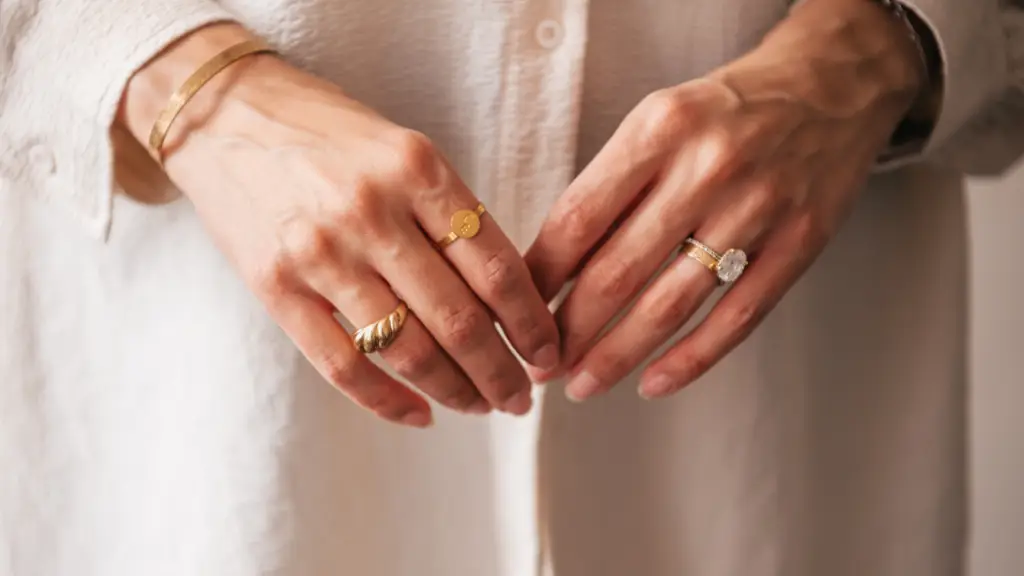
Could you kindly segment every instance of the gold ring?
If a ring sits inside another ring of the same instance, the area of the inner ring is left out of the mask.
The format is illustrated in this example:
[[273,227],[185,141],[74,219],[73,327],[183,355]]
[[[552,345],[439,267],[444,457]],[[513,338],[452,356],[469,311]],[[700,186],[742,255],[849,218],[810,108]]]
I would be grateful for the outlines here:
[[469,239],[474,237],[479,233],[481,225],[481,217],[486,213],[486,209],[483,204],[479,204],[475,210],[460,210],[453,214],[450,220],[450,231],[448,235],[436,242],[437,248],[441,250],[449,246],[456,241],[461,238]]
[[397,337],[407,318],[408,310],[407,304],[401,301],[396,309],[383,318],[356,331],[353,335],[353,339],[356,349],[365,354],[371,354],[387,348]]
[[735,249],[730,249],[723,253],[719,253],[705,244],[691,237],[685,240],[683,248],[683,254],[699,262],[715,274],[720,284],[729,284],[738,280],[743,273],[748,263],[747,256],[743,250]]

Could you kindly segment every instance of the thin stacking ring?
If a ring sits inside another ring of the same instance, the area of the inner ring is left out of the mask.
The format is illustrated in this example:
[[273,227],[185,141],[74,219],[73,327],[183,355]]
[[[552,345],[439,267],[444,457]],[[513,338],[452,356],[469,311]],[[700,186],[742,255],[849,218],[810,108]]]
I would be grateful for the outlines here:
[[401,330],[406,320],[408,313],[408,308],[405,302],[400,302],[399,306],[385,317],[356,331],[353,335],[353,341],[356,348],[364,354],[373,354],[386,348],[394,342]]
[[474,237],[479,233],[481,225],[481,217],[486,213],[486,209],[483,204],[479,204],[474,210],[460,210],[453,214],[450,220],[450,231],[448,235],[436,242],[437,248],[442,250],[461,238],[469,239]]
[[743,250],[735,249],[730,249],[721,254],[700,241],[691,237],[684,240],[683,254],[699,262],[716,275],[720,284],[729,284],[739,279],[742,275],[748,263],[747,256]]

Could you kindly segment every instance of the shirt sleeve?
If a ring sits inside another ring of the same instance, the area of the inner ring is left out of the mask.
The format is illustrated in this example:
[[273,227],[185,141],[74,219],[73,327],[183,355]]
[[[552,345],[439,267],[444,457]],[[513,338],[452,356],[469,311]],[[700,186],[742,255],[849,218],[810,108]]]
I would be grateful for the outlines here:
[[110,131],[125,84],[133,73],[166,46],[191,30],[213,22],[233,19],[215,0],[4,0],[0,9],[0,193],[31,194],[67,211],[96,236],[104,236],[109,226],[113,186],[113,157]]
[[943,61],[944,91],[941,110],[929,140],[922,151],[923,158],[953,165],[964,173],[976,175],[997,175],[1009,168],[1024,152],[1024,0],[903,0],[903,4],[929,25],[936,38]]

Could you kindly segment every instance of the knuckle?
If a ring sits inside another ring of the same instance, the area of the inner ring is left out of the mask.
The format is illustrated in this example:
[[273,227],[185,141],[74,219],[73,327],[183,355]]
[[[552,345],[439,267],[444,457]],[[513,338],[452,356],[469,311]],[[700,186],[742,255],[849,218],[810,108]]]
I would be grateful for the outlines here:
[[377,187],[366,177],[353,180],[347,187],[347,195],[346,202],[339,208],[337,216],[347,224],[357,224],[366,220],[371,220],[380,213],[382,205],[381,197]]
[[811,254],[815,253],[826,244],[830,235],[828,228],[822,220],[812,213],[808,212],[799,216],[796,220],[794,225],[796,240],[798,244],[799,254]]
[[473,407],[482,397],[476,389],[469,386],[461,386],[456,389],[445,394],[438,400],[444,405],[457,410],[464,410]]
[[496,406],[500,406],[505,404],[529,387],[529,381],[519,363],[509,354],[494,354],[486,367],[481,367],[481,373],[473,375],[473,382],[476,389]]
[[379,210],[380,200],[379,188],[367,174],[351,178],[346,187],[348,200],[341,210],[342,214],[353,217],[361,217]]
[[419,131],[407,129],[404,129],[397,133],[394,141],[394,145],[399,158],[408,165],[413,166],[418,166],[424,163],[431,163],[436,160],[437,154],[434,144],[426,135]]
[[617,259],[609,258],[600,263],[594,270],[593,274],[597,285],[595,289],[601,298],[614,301],[624,301],[631,297],[637,286],[636,276],[628,264]]
[[394,138],[393,145],[396,163],[395,168],[398,177],[403,181],[421,188],[433,189],[441,186],[444,181],[444,162],[432,141],[422,133],[417,131],[403,129]]
[[386,205],[378,187],[366,179],[359,179],[349,184],[345,202],[333,212],[331,220],[336,223],[342,228],[360,236],[372,240],[378,240],[386,234],[386,223],[390,221],[385,215]]
[[626,356],[619,354],[603,355],[599,360],[594,361],[588,370],[591,374],[601,375],[600,379],[602,384],[601,389],[607,389],[611,387],[622,378],[629,374],[638,363],[639,365],[639,360],[635,361]]
[[[690,352],[682,355],[675,361],[677,371],[675,373],[678,377],[675,382],[687,382],[695,379],[709,371],[713,365],[712,359],[707,355]],[[679,384],[676,384],[676,389],[678,389]]]
[[358,405],[373,413],[386,418],[389,412],[393,412],[395,408],[394,398],[389,394],[386,387],[375,385],[370,381],[360,379],[357,375],[356,360],[340,352],[334,351],[311,357],[316,359],[312,362],[328,383],[339,390]]
[[701,136],[697,143],[696,154],[696,169],[695,180],[703,184],[707,188],[725,181],[737,174],[743,166],[745,152],[744,147],[738,136],[728,131],[722,130],[711,130]]
[[468,305],[463,307],[451,310],[444,314],[442,332],[445,341],[456,350],[467,350],[476,348],[483,340],[484,331],[490,324],[489,316],[480,306]]
[[352,368],[351,362],[339,353],[324,354],[318,363],[321,372],[325,379],[332,385],[347,392],[352,392],[353,387],[351,382]]
[[371,408],[368,405],[367,408],[380,418],[388,421],[401,423],[405,417],[409,415],[413,410],[403,402],[393,402],[386,398],[381,401],[381,403]]
[[695,308],[695,298],[686,289],[677,291],[665,291],[638,310],[645,325],[652,327],[657,333],[673,332],[687,320]]
[[388,393],[386,388],[372,385],[366,382],[362,382],[352,376],[351,370],[337,364],[337,361],[325,361],[324,371],[329,383],[338,389],[359,406],[381,417],[390,419],[389,413],[393,413],[401,403],[396,403],[394,397]]
[[394,414],[397,410],[392,398],[386,394],[382,393],[362,393],[364,394],[354,395],[354,400],[360,405],[366,409],[384,418],[391,419],[390,414]]
[[781,184],[775,179],[768,178],[755,183],[752,187],[749,193],[756,206],[766,206],[777,202],[784,199],[784,196]]
[[524,388],[509,376],[512,372],[508,367],[499,371],[492,372],[486,380],[486,388],[492,390],[497,402],[502,405],[514,399]]
[[723,323],[733,332],[740,334],[747,334],[759,324],[763,317],[765,312],[765,308],[760,302],[752,301],[747,301],[742,303],[730,306],[723,310]]
[[750,218],[759,221],[774,214],[785,213],[791,203],[781,184],[776,179],[767,179],[754,183],[746,192],[746,197],[744,201],[744,210]]
[[332,239],[330,231],[318,223],[305,220],[300,221],[294,221],[286,225],[282,234],[282,242],[284,251],[288,259],[294,261],[305,268],[319,265],[328,259],[332,252]]
[[559,230],[567,245],[573,246],[588,245],[594,240],[591,219],[583,205],[576,203],[565,206],[553,219],[554,229]]
[[644,112],[644,125],[646,133],[658,138],[677,135],[691,125],[691,115],[689,106],[680,98],[674,90],[666,89],[656,91],[648,95],[644,100],[641,107]]
[[439,351],[435,346],[422,343],[401,342],[381,352],[382,356],[398,374],[411,381],[419,380],[433,373],[440,356]]
[[291,268],[287,258],[280,253],[271,258],[270,262],[261,269],[255,273],[253,280],[254,291],[262,296],[271,303],[287,295],[292,287]]
[[502,298],[514,293],[520,286],[523,279],[523,271],[515,264],[515,260],[507,254],[500,252],[489,257],[486,261],[483,268],[486,293],[493,297]]
[[538,351],[541,346],[550,342],[557,338],[557,328],[552,324],[550,329],[545,326],[543,322],[531,314],[524,314],[512,320],[511,327],[512,335],[517,338],[516,342],[519,348],[524,348],[520,352],[528,353]]

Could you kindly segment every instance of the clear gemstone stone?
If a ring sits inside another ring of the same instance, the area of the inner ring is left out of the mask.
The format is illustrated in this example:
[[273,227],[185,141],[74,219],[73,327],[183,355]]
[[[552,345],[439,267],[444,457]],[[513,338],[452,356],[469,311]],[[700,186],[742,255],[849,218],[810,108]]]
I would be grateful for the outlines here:
[[747,258],[745,253],[741,250],[728,250],[721,258],[717,267],[717,274],[720,280],[724,283],[730,283],[736,281],[742,274],[747,264]]

